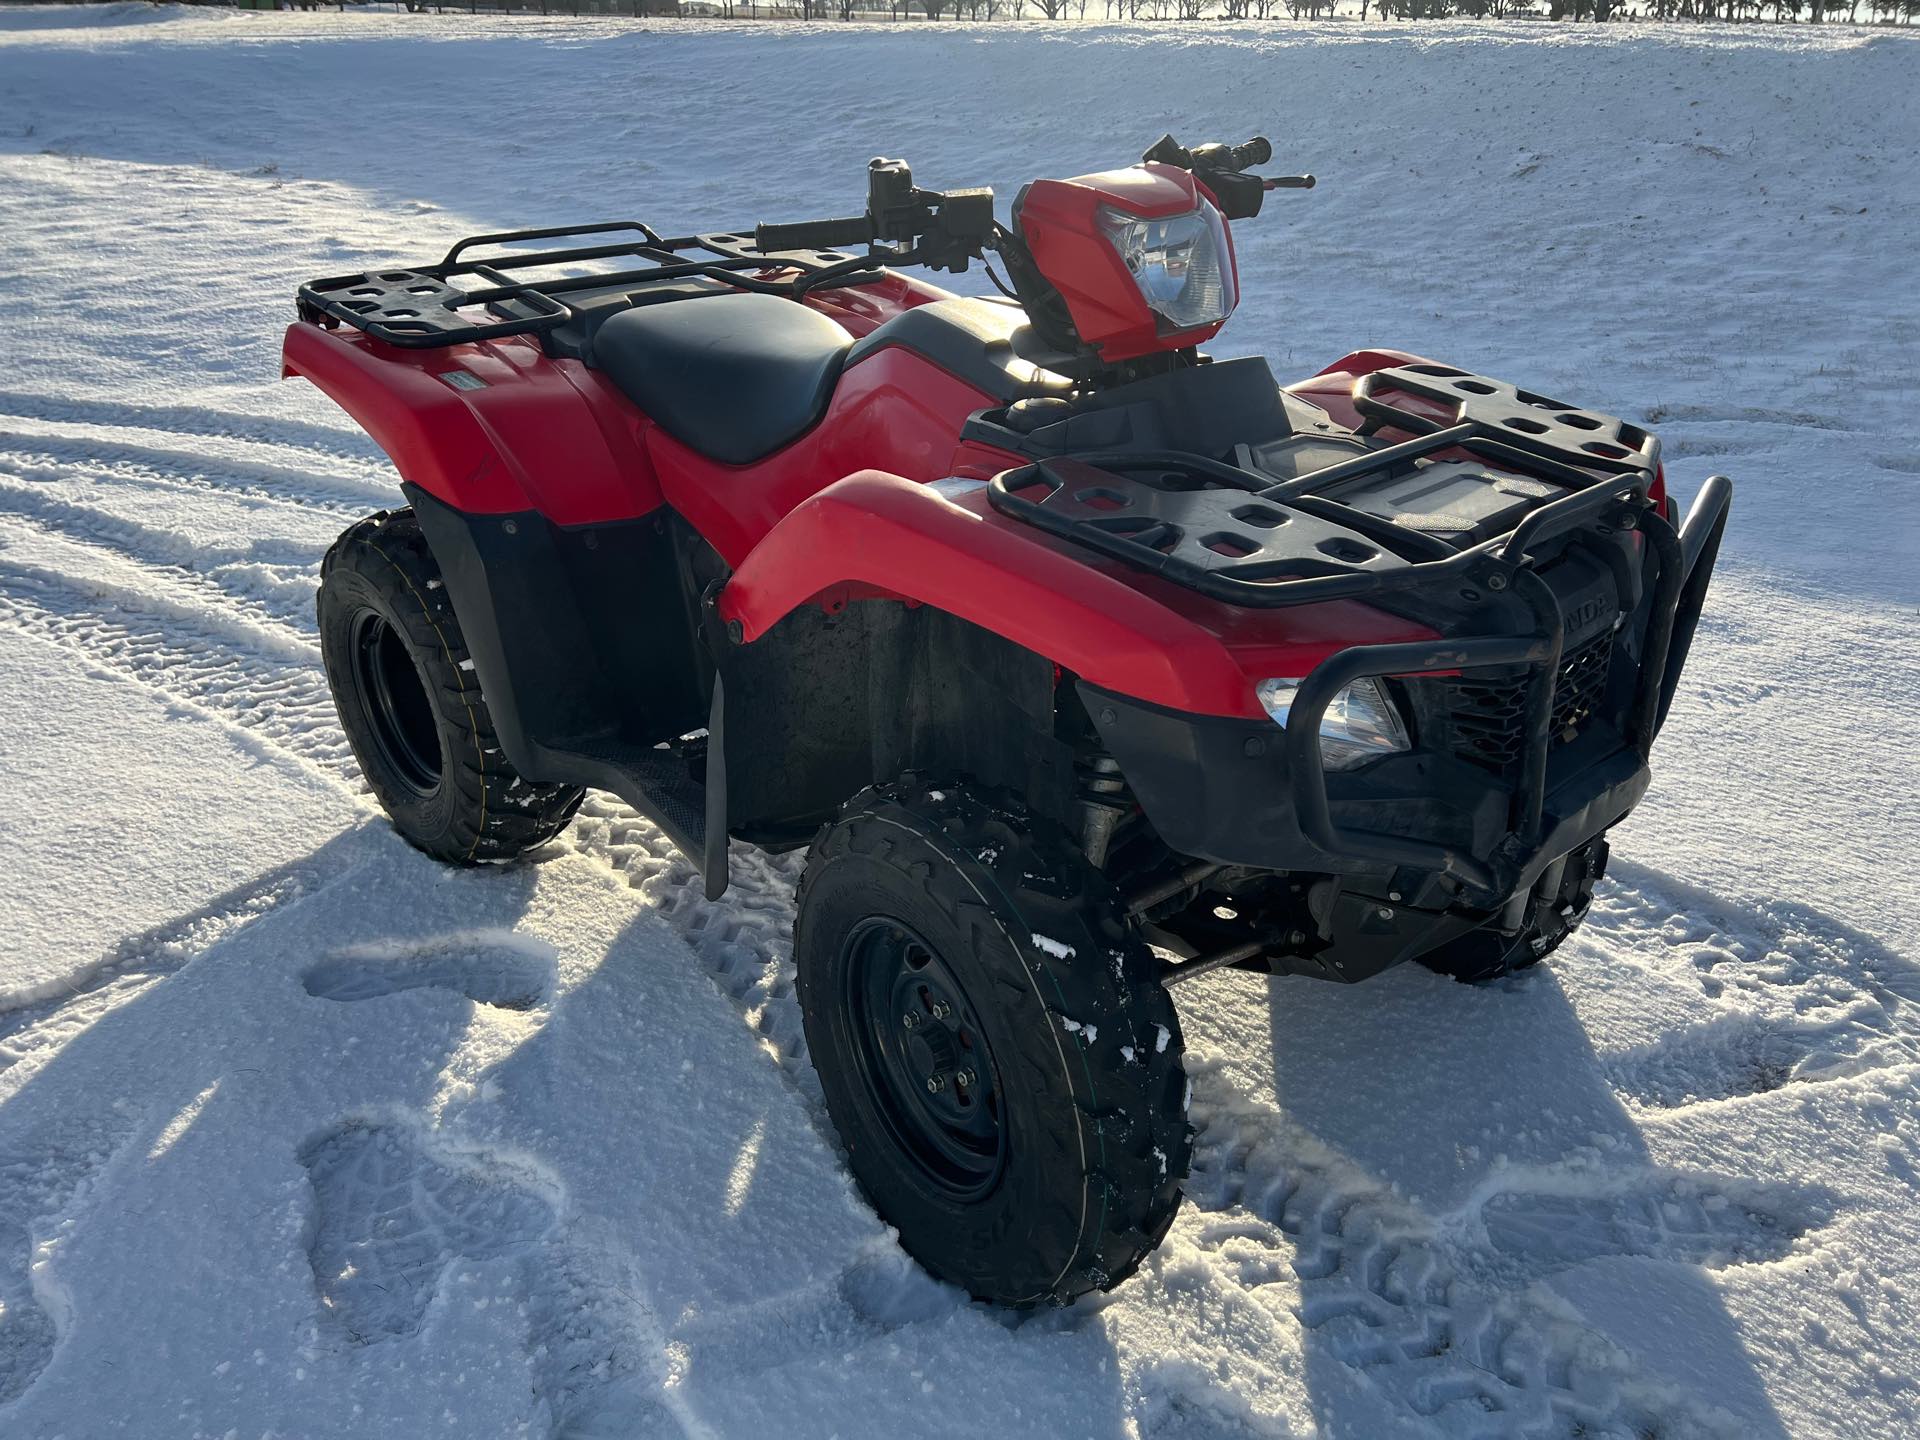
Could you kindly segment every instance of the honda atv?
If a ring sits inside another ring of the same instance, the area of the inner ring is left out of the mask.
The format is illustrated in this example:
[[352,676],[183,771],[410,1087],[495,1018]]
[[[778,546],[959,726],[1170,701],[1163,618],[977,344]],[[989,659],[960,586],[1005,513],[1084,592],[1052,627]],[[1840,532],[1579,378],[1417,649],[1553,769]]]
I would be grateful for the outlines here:
[[[326,671],[357,761],[401,834],[450,863],[505,861],[554,837],[592,786],[650,816],[720,897],[732,843],[808,851],[793,939],[807,1043],[853,1173],[906,1248],[936,1275],[1008,1306],[1065,1301],[1130,1275],[1172,1224],[1193,1142],[1174,988],[1228,968],[1354,983],[1410,959],[1470,981],[1530,966],[1580,924],[1607,859],[1607,832],[1634,808],[1694,633],[1725,522],[1730,484],[1710,478],[1681,526],[1650,433],[1628,422],[1400,351],[1363,350],[1284,388],[1259,358],[1211,361],[1201,350],[1233,312],[1241,285],[1229,225],[1312,177],[1258,178],[1269,144],[1182,146],[1166,137],[1129,168],[1026,185],[1001,225],[988,189],[924,190],[900,160],[874,160],[862,216],[669,239],[637,221],[475,236],[432,263],[303,285],[283,364],[333,396],[393,458],[409,505],[355,524],[327,554],[317,603]],[[902,272],[908,265],[957,272],[992,256],[1006,299],[962,298]]]

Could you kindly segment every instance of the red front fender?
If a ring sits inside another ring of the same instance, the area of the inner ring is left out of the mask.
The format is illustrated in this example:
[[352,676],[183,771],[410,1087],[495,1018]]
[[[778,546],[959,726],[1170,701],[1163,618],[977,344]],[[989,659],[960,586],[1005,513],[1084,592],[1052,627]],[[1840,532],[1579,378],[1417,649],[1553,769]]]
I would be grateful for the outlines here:
[[797,507],[779,522],[743,562],[719,598],[719,614],[750,644],[796,607],[849,583],[936,607],[1038,653],[1095,685],[1175,710],[1227,716],[1260,715],[1246,663],[1271,667],[1261,673],[1301,674],[1342,643],[1388,634],[1430,634],[1354,605],[1339,606],[1341,625],[1328,628],[1329,606],[1258,616],[1260,635],[1219,623],[1248,612],[1224,612],[1210,625],[1178,609],[1199,600],[1182,592],[1164,601],[1132,581],[991,510],[979,491],[951,501],[931,487],[868,469],[840,479]]

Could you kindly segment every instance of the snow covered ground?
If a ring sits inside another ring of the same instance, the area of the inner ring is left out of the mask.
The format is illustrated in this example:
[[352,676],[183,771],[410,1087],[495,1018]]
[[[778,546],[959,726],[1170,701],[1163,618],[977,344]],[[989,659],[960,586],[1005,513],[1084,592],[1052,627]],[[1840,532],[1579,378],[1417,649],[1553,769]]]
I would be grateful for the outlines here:
[[[1912,860],[1920,730],[1920,48],[1911,38],[1835,28],[1356,26],[734,30],[577,21],[108,10],[0,13],[0,954],[0,1435],[51,1436],[1266,1436],[1902,1436],[1920,1429],[1920,894]],[[273,377],[298,280],[430,253],[467,232],[619,213],[677,229],[844,212],[872,153],[907,154],[927,183],[998,185],[1122,162],[1163,131],[1237,138],[1258,130],[1323,182],[1239,231],[1247,301],[1220,346],[1302,374],[1361,342],[1397,344],[1658,424],[1681,493],[1720,469],[1740,484],[1720,580],[1656,774],[1589,927],[1545,970],[1481,991],[1408,969],[1355,989],[1231,976],[1182,992],[1202,1136],[1188,1203],[1160,1255],[1112,1298],[1017,1320],[972,1306],[906,1262],[844,1175],[804,1056],[785,957],[796,858],[738,855],[735,891],[714,906],[651,826],[602,798],[533,863],[475,874],[438,869],[392,837],[359,785],[317,667],[310,595],[330,536],[394,494],[385,460],[321,397]]]

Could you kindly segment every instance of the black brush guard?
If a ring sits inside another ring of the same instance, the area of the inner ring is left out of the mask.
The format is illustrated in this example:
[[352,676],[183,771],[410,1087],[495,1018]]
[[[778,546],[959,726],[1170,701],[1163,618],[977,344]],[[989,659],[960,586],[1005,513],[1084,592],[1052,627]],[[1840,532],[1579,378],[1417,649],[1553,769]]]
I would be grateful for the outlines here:
[[[1286,481],[1186,452],[1106,452],[1042,460],[994,478],[988,498],[1002,512],[1228,604],[1265,609],[1382,596],[1451,581],[1513,591],[1534,616],[1533,633],[1347,648],[1326,658],[1299,685],[1284,730],[1292,799],[1302,834],[1335,861],[1402,867],[1453,877],[1480,904],[1501,904],[1556,858],[1555,836],[1543,833],[1552,718],[1566,626],[1555,594],[1535,570],[1537,547],[1582,527],[1604,524],[1641,531],[1658,571],[1648,610],[1638,681],[1627,715],[1627,739],[1642,766],[1665,717],[1693,638],[1728,515],[1732,486],[1726,476],[1710,476],[1678,532],[1647,496],[1658,462],[1658,443],[1644,431],[1461,371],[1424,365],[1385,371],[1357,382],[1354,399],[1370,427],[1411,431],[1416,437]],[[1329,801],[1319,730],[1326,711],[1343,689],[1362,678],[1462,672],[1493,667],[1527,667],[1525,736],[1506,834],[1484,855],[1437,842],[1337,824]],[[1508,534],[1463,548],[1316,493],[1455,449],[1571,487],[1573,492],[1529,512]],[[1198,533],[1153,514],[1098,514],[1100,478],[1169,470],[1204,479],[1207,488],[1240,493],[1228,515],[1270,505],[1331,533],[1360,538],[1382,548],[1371,556],[1348,555],[1322,543],[1325,561],[1269,551],[1255,528]],[[1379,398],[1383,388],[1455,403],[1454,422],[1442,423]],[[1072,502],[1092,495],[1094,514]]]
[[[1288,712],[1285,739],[1296,813],[1307,837],[1330,854],[1358,861],[1405,866],[1451,875],[1484,897],[1503,898],[1553,856],[1542,833],[1552,716],[1565,630],[1557,600],[1529,563],[1526,547],[1595,518],[1596,502],[1616,499],[1610,490],[1579,493],[1536,511],[1493,553],[1519,594],[1530,603],[1540,628],[1531,636],[1476,638],[1446,643],[1357,646],[1337,652],[1315,667],[1298,689]],[[1330,810],[1319,731],[1326,710],[1343,689],[1359,679],[1518,665],[1529,666],[1524,750],[1507,833],[1491,855],[1482,858],[1442,844],[1337,825]],[[1725,476],[1709,477],[1678,533],[1642,495],[1636,522],[1658,562],[1636,692],[1629,711],[1629,741],[1644,763],[1667,713],[1699,619],[1729,510],[1733,485]]]

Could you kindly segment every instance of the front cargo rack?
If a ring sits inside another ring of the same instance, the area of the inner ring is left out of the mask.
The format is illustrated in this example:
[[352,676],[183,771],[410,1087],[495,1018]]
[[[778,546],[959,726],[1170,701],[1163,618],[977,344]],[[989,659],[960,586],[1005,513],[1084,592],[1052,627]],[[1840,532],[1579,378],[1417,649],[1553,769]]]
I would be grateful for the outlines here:
[[[640,221],[611,221],[584,225],[519,230],[468,237],[455,244],[439,262],[314,280],[298,288],[299,318],[331,328],[342,323],[385,343],[404,348],[433,348],[553,330],[574,318],[561,295],[616,286],[661,286],[660,299],[679,299],[734,289],[796,297],[808,290],[872,281],[881,263],[869,255],[837,250],[758,251],[751,235],[727,232],[665,239]],[[578,266],[622,257],[646,261],[641,267],[518,280],[506,272]],[[531,241],[621,235],[598,243],[466,258],[469,251]],[[723,288],[705,291],[668,288],[671,282],[718,281]],[[451,283],[460,277],[482,282],[469,288]]]
[[[1468,576],[1493,561],[1508,568],[1523,563],[1530,547],[1581,525],[1611,521],[1628,529],[1646,512],[1659,458],[1658,440],[1640,428],[1466,372],[1423,363],[1378,370],[1356,381],[1353,401],[1364,422],[1358,438],[1391,428],[1414,438],[1370,449],[1356,437],[1346,458],[1283,479],[1260,469],[1250,447],[1237,447],[1236,464],[1187,451],[1105,451],[1045,458],[994,477],[987,493],[996,510],[1228,604],[1264,609],[1367,596]],[[1451,451],[1495,467],[1515,486],[1514,522],[1487,536],[1473,522],[1371,513],[1330,493],[1360,481],[1408,472]]]

